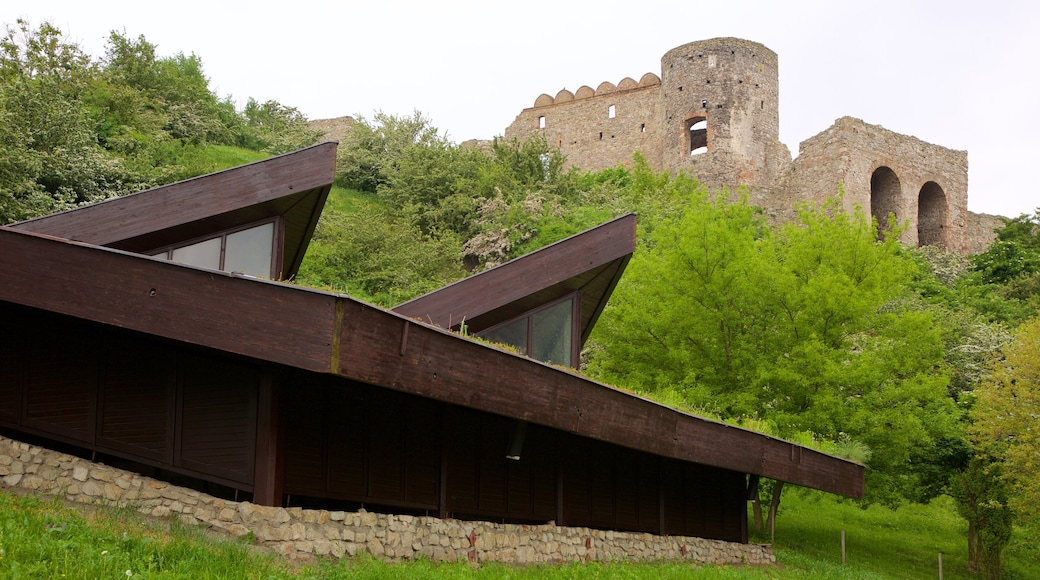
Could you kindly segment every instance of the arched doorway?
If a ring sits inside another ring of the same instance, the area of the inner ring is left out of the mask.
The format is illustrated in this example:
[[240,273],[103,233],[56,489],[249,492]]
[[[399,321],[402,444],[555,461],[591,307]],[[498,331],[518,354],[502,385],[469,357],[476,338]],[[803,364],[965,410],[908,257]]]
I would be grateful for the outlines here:
[[918,246],[933,245],[946,246],[947,199],[943,190],[935,181],[929,181],[921,188],[918,199]]
[[870,196],[871,217],[877,220],[879,240],[883,237],[884,232],[889,229],[889,215],[894,214],[897,222],[903,217],[899,215],[899,204],[901,192],[901,185],[899,179],[893,170],[886,166],[881,166],[874,171],[871,177]]

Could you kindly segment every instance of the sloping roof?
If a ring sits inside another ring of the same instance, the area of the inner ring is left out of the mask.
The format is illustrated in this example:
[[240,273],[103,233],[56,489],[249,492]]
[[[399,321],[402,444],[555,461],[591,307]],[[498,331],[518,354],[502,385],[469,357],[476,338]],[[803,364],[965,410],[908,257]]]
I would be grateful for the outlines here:
[[425,323],[345,296],[178,264],[123,251],[0,227],[0,271],[4,271],[0,300],[314,372],[327,373],[423,397],[519,419],[654,454],[772,478],[853,497],[863,497],[863,466],[765,435],[683,413],[561,369],[480,343]]
[[145,252],[155,248],[276,216],[283,216],[285,226],[281,278],[291,278],[298,269],[334,179],[336,143],[329,142],[235,168],[155,188],[94,204],[13,224],[10,228],[136,252]]
[[394,307],[393,311],[444,328],[456,328],[463,320],[471,331],[478,332],[576,290],[581,296],[581,339],[584,343],[636,247],[636,214],[628,214],[447,286]]

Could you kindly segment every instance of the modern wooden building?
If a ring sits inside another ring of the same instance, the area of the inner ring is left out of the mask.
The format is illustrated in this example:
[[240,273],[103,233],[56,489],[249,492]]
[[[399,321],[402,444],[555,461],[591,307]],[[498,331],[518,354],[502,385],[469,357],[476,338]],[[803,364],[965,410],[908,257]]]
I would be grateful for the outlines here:
[[[150,473],[216,487],[264,505],[330,505],[494,521],[535,522],[747,541],[746,500],[759,475],[857,498],[863,494],[863,467],[768,436],[683,413],[586,378],[570,369],[635,247],[635,216],[627,215],[389,310],[341,295],[281,283],[296,273],[334,178],[335,143],[327,143],[257,163],[0,228],[0,429],[16,437],[31,437],[130,463]],[[480,341],[450,330],[463,324]],[[487,341],[514,345],[513,349],[497,348]]]

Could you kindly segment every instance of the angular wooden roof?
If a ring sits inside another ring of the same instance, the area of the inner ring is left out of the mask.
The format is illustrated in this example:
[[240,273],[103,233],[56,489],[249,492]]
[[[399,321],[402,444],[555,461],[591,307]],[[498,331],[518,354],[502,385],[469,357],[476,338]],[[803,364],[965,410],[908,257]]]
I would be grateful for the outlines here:
[[423,397],[519,419],[654,454],[772,478],[852,497],[863,496],[863,466],[765,435],[684,413],[561,369],[480,343],[434,326],[345,296],[169,262],[128,252],[0,227],[0,271],[4,271],[0,300],[309,371],[327,373]]
[[277,216],[283,216],[285,227],[281,278],[290,278],[297,272],[334,179],[336,143],[329,142],[235,168],[155,188],[94,204],[13,224],[10,228],[135,252],[144,252],[167,245]]
[[447,286],[394,307],[392,311],[444,328],[457,328],[463,320],[471,332],[478,332],[575,291],[581,294],[581,340],[583,345],[636,247],[636,214],[628,214]]

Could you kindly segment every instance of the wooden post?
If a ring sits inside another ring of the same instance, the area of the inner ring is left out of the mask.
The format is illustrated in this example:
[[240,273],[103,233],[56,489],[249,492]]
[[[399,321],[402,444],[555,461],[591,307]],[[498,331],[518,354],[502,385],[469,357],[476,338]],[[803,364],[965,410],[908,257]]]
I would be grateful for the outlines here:
[[943,557],[942,552],[938,552],[938,564],[939,576],[939,580],[943,580]]
[[841,531],[841,563],[843,567],[846,563],[846,538],[845,531],[843,528]]
[[268,506],[281,506],[284,464],[284,436],[280,397],[281,393],[280,377],[276,376],[274,371],[268,369],[263,372],[258,389],[258,403],[257,432],[255,452],[253,503]]

